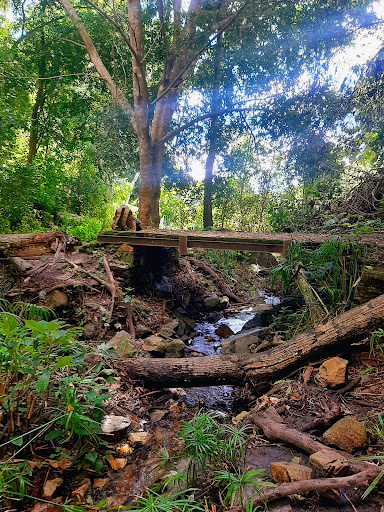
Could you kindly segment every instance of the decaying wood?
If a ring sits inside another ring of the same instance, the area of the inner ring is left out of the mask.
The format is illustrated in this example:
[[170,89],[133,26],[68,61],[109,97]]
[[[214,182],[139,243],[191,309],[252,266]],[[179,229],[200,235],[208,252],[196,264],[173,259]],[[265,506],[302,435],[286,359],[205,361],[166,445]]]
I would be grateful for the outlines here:
[[56,251],[59,242],[61,242],[66,251],[69,252],[80,242],[77,238],[70,236],[61,231],[53,231],[55,232],[18,234],[0,234],[0,254],[10,257],[17,257],[26,258],[36,256],[40,256],[53,253]]
[[350,476],[330,478],[325,478],[305,480],[280,484],[277,486],[264,491],[262,495],[254,494],[253,504],[254,506],[292,495],[308,493],[312,491],[324,491],[332,489],[342,489],[353,488],[368,487],[371,482],[374,478],[371,471],[367,470]]
[[97,275],[90,272],[74,263],[70,260],[66,258],[63,258],[64,261],[69,264],[78,272],[82,273],[95,280],[105,287],[111,294],[115,292],[115,288],[108,282],[102,279],[98,276]]
[[349,470],[354,473],[366,472],[368,470],[374,479],[382,469],[371,463],[360,461],[351,461],[351,456],[349,453],[331,448],[321,443],[310,435],[291,428],[282,423],[281,419],[274,408],[271,407],[264,411],[251,410],[246,419],[247,422],[251,422],[262,430],[267,439],[284,443],[295,447],[301,451],[311,454],[325,450],[335,461],[339,461],[343,464],[348,466]]
[[283,344],[261,353],[247,356],[212,356],[193,358],[136,359],[120,360],[115,362],[116,367],[122,370],[122,378],[144,381],[146,385],[156,386],[175,387],[182,385],[208,385],[222,383],[241,383],[248,380],[255,388],[262,386],[267,382],[274,381],[306,363],[317,359],[321,353],[334,354],[350,345],[383,324],[384,312],[384,294],[366,303],[342,314],[324,324],[320,324],[313,327]]
[[303,271],[304,267],[300,262],[296,270],[296,276],[297,282],[306,304],[308,308],[310,313],[311,323],[314,325],[321,321],[321,319],[325,317],[329,313],[326,309],[324,305],[320,300],[317,294],[315,294],[314,290],[307,280]]
[[326,450],[329,457],[339,464],[339,468],[345,467],[355,475],[332,478],[322,478],[281,484],[264,492],[262,498],[255,493],[254,500],[255,505],[264,501],[271,501],[286,496],[314,491],[322,491],[330,489],[334,489],[356,487],[367,487],[377,476],[380,472],[382,468],[367,462],[350,460],[351,456],[346,452],[330,448],[316,440],[312,436],[302,433],[283,424],[281,419],[274,408],[270,408],[265,411],[252,410],[247,416],[246,421],[252,423],[262,429],[264,434],[269,440],[281,442],[291,445],[304,452],[311,454],[321,451]]
[[188,260],[196,266],[200,268],[214,278],[216,285],[221,292],[234,302],[241,304],[245,304],[243,300],[231,292],[222,282],[217,274],[211,269],[206,265],[191,257],[188,257]]
[[108,317],[108,323],[112,322],[111,321],[115,303],[116,294],[119,290],[119,286],[117,282],[116,282],[110,269],[108,261],[105,255],[103,255],[102,258],[103,263],[110,288],[112,300]]

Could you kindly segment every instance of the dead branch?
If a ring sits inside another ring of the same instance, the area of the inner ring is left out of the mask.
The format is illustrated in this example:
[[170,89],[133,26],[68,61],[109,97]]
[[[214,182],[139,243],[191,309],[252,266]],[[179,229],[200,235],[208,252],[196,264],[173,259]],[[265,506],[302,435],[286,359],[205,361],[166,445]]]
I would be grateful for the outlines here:
[[95,280],[105,287],[111,294],[114,292],[116,293],[115,287],[113,286],[108,282],[102,279],[98,276],[90,272],[74,263],[68,259],[67,258],[63,258],[64,261],[69,264],[78,272],[83,273],[89,277]]
[[206,272],[213,277],[219,290],[225,295],[229,297],[233,301],[240,304],[244,304],[243,300],[231,292],[222,282],[217,274],[211,269],[206,265],[191,257],[187,257],[189,261]]

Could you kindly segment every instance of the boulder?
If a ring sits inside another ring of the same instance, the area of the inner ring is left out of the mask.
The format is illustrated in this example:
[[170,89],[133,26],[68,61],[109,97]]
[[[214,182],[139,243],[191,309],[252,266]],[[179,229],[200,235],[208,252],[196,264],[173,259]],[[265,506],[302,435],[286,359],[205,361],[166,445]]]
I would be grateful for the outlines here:
[[54,309],[68,306],[69,302],[67,295],[62,291],[57,289],[49,293],[46,297],[44,301],[44,305],[48,308]]
[[250,262],[264,268],[272,268],[278,265],[276,258],[273,255],[272,253],[268,253],[262,252],[259,253],[255,252],[256,253],[251,253]]
[[203,300],[205,307],[208,310],[212,310],[216,308],[220,303],[220,298],[217,296],[215,295],[204,298]]
[[339,420],[329,429],[323,434],[324,439],[330,444],[350,453],[357,449],[365,449],[368,445],[366,431],[364,425],[355,418],[351,416],[349,416]]
[[233,336],[234,334],[231,328],[226,324],[222,323],[215,329],[215,332],[219,337],[224,338],[228,338],[229,336]]
[[277,483],[293,482],[295,481],[308,480],[312,478],[312,469],[302,465],[290,462],[275,462],[271,464],[270,469],[273,480]]
[[222,342],[222,355],[228,355],[233,353],[244,354],[250,354],[249,346],[255,344],[259,343],[259,338],[260,328],[256,328],[256,329],[245,331],[232,336]]
[[165,351],[165,356],[168,357],[176,358],[180,358],[185,356],[185,345],[183,341],[179,339],[175,339],[171,341],[170,341],[166,344]]
[[346,381],[347,374],[348,360],[337,357],[333,357],[323,362],[319,369],[316,380],[319,385],[323,387],[336,388],[345,385]]
[[115,336],[106,343],[114,347],[117,355],[121,357],[131,357],[135,349],[135,344],[131,337],[129,333],[123,330],[115,334]]
[[165,353],[168,342],[159,336],[151,335],[144,340],[142,347],[142,349],[151,353],[163,354]]
[[171,338],[173,337],[178,329],[179,325],[179,321],[177,319],[173,319],[165,324],[159,331],[158,334],[159,335]]

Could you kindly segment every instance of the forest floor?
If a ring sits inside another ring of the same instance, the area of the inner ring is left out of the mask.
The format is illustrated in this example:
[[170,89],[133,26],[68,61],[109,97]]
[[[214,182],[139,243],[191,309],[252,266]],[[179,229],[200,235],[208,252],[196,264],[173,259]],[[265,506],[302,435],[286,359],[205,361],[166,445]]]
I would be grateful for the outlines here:
[[[226,287],[242,300],[244,304],[231,304],[219,289],[214,278],[182,258],[172,278],[159,279],[152,292],[135,293],[131,285],[132,254],[115,245],[105,250],[91,244],[69,255],[59,254],[27,260],[28,268],[18,273],[4,260],[0,269],[3,295],[11,302],[22,301],[52,309],[56,316],[71,325],[84,328],[78,342],[90,348],[85,357],[85,374],[109,396],[103,403],[102,433],[100,445],[81,437],[57,441],[54,437],[38,438],[16,452],[12,444],[1,445],[1,461],[27,461],[30,469],[28,494],[20,501],[13,501],[3,488],[3,510],[42,512],[81,510],[124,510],[151,486],[177,474],[187,475],[190,458],[185,451],[185,443],[179,435],[180,428],[201,412],[211,412],[218,424],[244,426],[248,424],[245,459],[239,465],[248,471],[266,470],[264,478],[272,483],[271,464],[278,462],[291,462],[307,468],[309,454],[280,440],[271,440],[246,419],[271,407],[279,413],[282,423],[301,433],[305,431],[326,443],[321,435],[340,418],[352,417],[361,424],[367,433],[368,444],[351,442],[350,458],[382,455],[384,435],[382,428],[384,359],[380,351],[372,353],[368,337],[354,347],[341,351],[339,356],[348,360],[348,377],[344,384],[334,389],[320,385],[317,378],[321,364],[329,358],[325,356],[296,370],[282,380],[266,383],[265,394],[257,394],[251,386],[219,386],[196,388],[146,389],[141,382],[133,382],[116,370],[114,361],[125,358],[177,356],[198,357],[219,353],[226,338],[241,331],[247,322],[256,316],[265,318],[258,344],[279,340],[266,324],[273,321],[274,306],[283,294],[277,289],[272,290],[269,274],[246,258],[220,261],[221,271],[215,270]],[[361,497],[366,487],[330,491],[299,493],[268,503],[267,508],[272,511],[383,511],[384,501],[379,487],[365,499]],[[206,512],[237,509],[225,503],[225,492],[217,490],[212,472],[198,472],[194,494],[203,501]],[[25,433],[23,425],[28,414],[28,427],[33,430],[40,420],[32,415],[33,403],[12,417],[17,426],[7,427],[7,410],[3,411],[1,442]],[[108,280],[103,256],[107,257],[118,291],[113,308],[110,292],[99,282]],[[217,254],[195,251],[194,256],[213,268],[219,263]],[[51,384],[55,391],[59,381],[68,375],[59,367]],[[44,410],[49,404],[35,394],[36,403]],[[86,392],[79,391],[79,401],[85,402]],[[311,478],[319,478],[320,473],[315,471]]]

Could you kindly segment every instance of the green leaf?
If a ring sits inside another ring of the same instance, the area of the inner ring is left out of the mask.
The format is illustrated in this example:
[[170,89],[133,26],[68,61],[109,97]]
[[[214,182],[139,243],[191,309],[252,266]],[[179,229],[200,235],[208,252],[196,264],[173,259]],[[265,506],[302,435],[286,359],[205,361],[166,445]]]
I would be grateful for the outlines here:
[[364,160],[368,163],[372,161],[375,158],[376,154],[373,150],[369,149],[368,149],[363,152]]
[[44,439],[48,441],[49,440],[53,440],[63,435],[63,430],[59,429],[60,430],[54,430],[48,433],[44,438]]
[[97,459],[94,465],[94,469],[97,475],[98,474],[101,472],[101,471],[103,467],[103,464],[101,460],[99,459]]
[[44,372],[39,378],[36,384],[36,389],[38,393],[43,393],[48,387],[50,379],[50,373],[48,372]]
[[45,324],[45,322],[44,321],[44,326],[41,322],[37,322],[33,320],[25,320],[25,326],[34,332],[38,332],[38,333],[42,334],[46,333]]
[[58,369],[69,365],[73,360],[73,356],[64,356],[57,360],[56,364],[54,365],[53,370],[54,371]]
[[11,441],[14,445],[18,446],[22,446],[23,444],[23,438],[24,437],[21,436],[11,439]]

